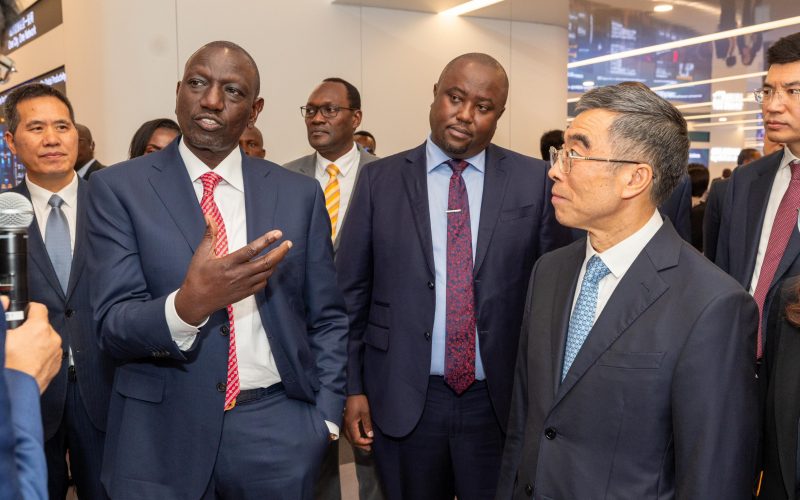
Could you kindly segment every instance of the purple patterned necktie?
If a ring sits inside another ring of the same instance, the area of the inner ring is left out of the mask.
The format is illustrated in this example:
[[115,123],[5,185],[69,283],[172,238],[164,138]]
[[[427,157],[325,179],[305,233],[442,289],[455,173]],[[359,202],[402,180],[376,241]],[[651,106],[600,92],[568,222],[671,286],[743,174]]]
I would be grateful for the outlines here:
[[468,163],[462,160],[449,160],[447,163],[452,170],[449,187],[447,219],[447,264],[446,319],[445,382],[460,396],[475,380],[476,323],[474,301],[472,245],[468,196],[462,174]]

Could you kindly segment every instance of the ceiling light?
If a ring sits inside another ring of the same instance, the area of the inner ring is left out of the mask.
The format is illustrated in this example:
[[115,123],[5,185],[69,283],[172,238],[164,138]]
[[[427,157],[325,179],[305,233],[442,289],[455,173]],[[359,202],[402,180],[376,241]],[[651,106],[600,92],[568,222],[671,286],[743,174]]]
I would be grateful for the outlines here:
[[589,80],[582,82],[582,86],[585,88],[594,87],[596,82]]
[[728,118],[726,117],[721,117],[717,120],[720,122],[727,122],[728,120]]
[[662,13],[669,12],[673,10],[673,6],[669,4],[659,4],[654,7],[654,12],[658,13]]
[[663,90],[667,90],[679,88],[683,88],[700,85],[728,81],[759,77],[767,75],[766,70],[761,72],[757,72],[710,79],[691,82],[664,85],[655,87],[651,87],[651,90],[656,91]]
[[684,117],[686,121],[705,119],[711,118],[712,119],[720,117],[739,116],[739,115],[756,114],[761,113],[760,109],[754,110],[731,112],[720,113],[697,115],[685,115]]
[[712,123],[692,123],[692,129],[703,129],[711,127],[722,126],[732,126],[736,125],[747,124],[762,123],[762,119],[758,118],[759,119],[739,120],[729,121],[722,123],[718,122]]
[[800,16],[794,16],[789,18],[733,29],[681,40],[616,53],[572,62],[566,66],[571,69],[624,58],[679,48],[702,43],[770,30],[800,24]]
[[500,2],[504,0],[471,0],[446,10],[439,12],[440,15],[447,16],[459,16]]

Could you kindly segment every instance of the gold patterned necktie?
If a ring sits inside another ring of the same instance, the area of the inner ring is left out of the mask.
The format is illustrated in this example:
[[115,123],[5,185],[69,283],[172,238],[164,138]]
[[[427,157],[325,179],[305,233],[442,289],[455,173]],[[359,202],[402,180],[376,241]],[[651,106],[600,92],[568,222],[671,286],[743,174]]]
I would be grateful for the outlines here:
[[333,162],[327,166],[326,171],[330,177],[324,189],[324,193],[326,204],[326,208],[328,212],[331,223],[331,238],[335,239],[337,228],[337,224],[339,212],[340,200],[340,190],[338,178],[339,168]]

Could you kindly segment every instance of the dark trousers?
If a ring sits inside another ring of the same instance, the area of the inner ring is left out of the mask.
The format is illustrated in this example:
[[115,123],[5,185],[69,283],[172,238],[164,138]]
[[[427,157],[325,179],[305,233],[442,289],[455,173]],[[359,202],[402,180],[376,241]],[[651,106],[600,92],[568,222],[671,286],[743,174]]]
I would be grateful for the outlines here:
[[314,405],[301,401],[287,398],[284,390],[263,397],[263,398],[239,404],[225,414],[219,451],[210,483],[203,497],[204,500],[217,499],[244,500],[250,499],[293,500],[310,500],[313,495],[314,484],[319,472],[323,454],[327,446],[329,433],[323,417]]
[[[67,394],[61,424],[53,437],[45,442],[45,452],[48,470],[48,487],[50,500],[66,499],[69,473],[71,471],[78,495],[81,500],[104,500],[108,498],[100,480],[105,434],[94,426],[85,410],[75,376],[74,368],[69,368]],[[67,453],[69,453],[69,466],[67,462]]]
[[342,500],[340,474],[340,446],[346,446],[351,447],[353,452],[359,493],[359,500],[383,500],[384,496],[379,481],[372,453],[352,446],[344,438],[331,442],[325,454],[319,478],[316,485],[314,496],[315,500]]
[[429,380],[426,402],[420,421],[410,434],[401,438],[386,436],[380,431],[379,423],[372,421],[375,434],[373,448],[379,474],[389,500],[451,500],[457,496],[459,500],[486,500],[494,497],[499,474],[504,437],[491,405],[485,381],[476,382],[459,397],[444,383],[443,377],[432,376]]

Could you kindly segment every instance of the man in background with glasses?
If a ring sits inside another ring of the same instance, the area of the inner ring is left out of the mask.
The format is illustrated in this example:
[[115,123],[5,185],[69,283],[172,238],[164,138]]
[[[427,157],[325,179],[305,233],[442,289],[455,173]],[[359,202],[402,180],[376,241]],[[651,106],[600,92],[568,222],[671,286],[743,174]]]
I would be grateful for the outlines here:
[[508,96],[508,79],[502,66],[490,55],[473,53],[459,56],[447,65],[434,86],[429,118],[431,132],[426,142],[416,148],[366,165],[358,179],[336,260],[339,280],[350,316],[348,383],[344,433],[355,445],[372,449],[388,499],[486,500],[494,495],[508,416],[515,358],[528,275],[537,257],[561,244],[565,232],[554,220],[545,163],[490,144]]
[[[347,81],[340,78],[327,78],[312,91],[305,106],[299,107],[306,125],[309,144],[316,152],[292,161],[283,166],[287,169],[316,179],[322,187],[331,224],[334,253],[338,248],[341,228],[344,223],[354,185],[363,166],[377,159],[355,143],[353,134],[362,121],[361,98],[358,89]],[[339,473],[339,441],[335,440],[330,443],[323,462],[320,477],[315,490],[315,500],[338,500],[342,497]],[[359,500],[380,500],[382,496],[371,452],[354,447],[354,459],[359,488]],[[348,258],[338,253],[337,258]]]
[[779,373],[773,373],[775,359],[768,355],[761,364],[762,355],[787,350],[787,344],[778,337],[783,321],[783,297],[784,283],[790,288],[800,273],[800,234],[797,227],[800,204],[800,32],[779,39],[767,51],[768,71],[762,87],[754,92],[756,100],[761,104],[766,137],[772,142],[785,144],[781,149],[745,166],[735,169],[729,181],[723,207],[715,262],[744,286],[753,296],[759,306],[760,318],[757,346],[761,395],[766,402],[763,464],[762,499],[795,498],[798,484],[797,469],[798,431],[797,420],[800,410],[796,380],[800,380],[799,362],[794,358],[789,365],[784,363]]
[[685,242],[655,208],[669,196],[685,172],[689,146],[686,122],[677,109],[643,85],[632,82],[589,90],[577,103],[578,114],[566,132],[564,148],[551,153],[552,200],[559,223],[588,231],[588,237],[541,257],[532,272],[522,328],[510,416],[497,499],[526,498],[674,498],[747,500],[751,494],[757,415],[754,345],[757,311],[752,299],[732,280]]

